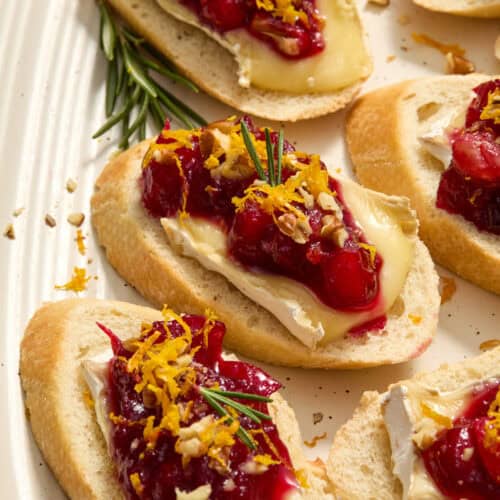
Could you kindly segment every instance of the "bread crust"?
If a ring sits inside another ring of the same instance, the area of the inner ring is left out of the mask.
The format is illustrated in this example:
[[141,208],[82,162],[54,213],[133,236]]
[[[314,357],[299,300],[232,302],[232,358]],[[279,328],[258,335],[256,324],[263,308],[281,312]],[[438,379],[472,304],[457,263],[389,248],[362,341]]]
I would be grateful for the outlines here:
[[[247,298],[219,274],[208,271],[194,260],[178,255],[170,248],[159,220],[149,216],[143,208],[139,186],[142,159],[149,145],[146,141],[115,157],[104,169],[96,182],[95,193],[92,199],[92,220],[101,244],[105,249],[108,260],[117,271],[145,297],[157,307],[166,303],[174,307],[202,314],[208,308],[215,310],[227,327],[226,347],[249,357],[274,364],[312,368],[345,368],[350,369],[403,362],[421,354],[430,343],[436,330],[440,300],[437,288],[438,278],[425,246],[417,238],[415,242],[415,258],[401,297],[404,312],[390,313],[387,326],[383,332],[373,332],[359,338],[341,338],[313,351],[302,344],[270,313]],[[410,319],[409,313],[422,317],[418,325]]]
[[[85,401],[84,392],[87,388],[82,376],[80,364],[85,357],[94,355],[109,345],[109,341],[95,325],[96,320],[102,322],[122,338],[136,336],[143,321],[150,322],[162,319],[161,314],[155,310],[122,302],[91,299],[72,299],[43,305],[35,314],[27,326],[21,346],[20,371],[21,380],[25,395],[25,403],[34,437],[47,463],[69,498],[76,500],[122,500],[123,496],[100,429],[96,421],[94,410]],[[332,499],[329,493],[331,486],[324,469],[307,462],[302,450],[302,440],[294,412],[279,394],[274,394],[269,409],[281,437],[288,449],[295,469],[302,469],[311,488],[300,495],[301,500]]]
[[413,0],[415,4],[427,9],[434,11],[469,17],[494,18],[500,17],[500,0],[451,0]]
[[114,9],[139,33],[164,54],[188,77],[204,91],[225,103],[243,112],[273,120],[294,121],[313,118],[334,112],[346,106],[359,92],[362,81],[332,93],[294,95],[254,88],[245,89],[238,85],[238,67],[231,54],[217,43],[198,29],[175,19],[164,11],[154,0],[108,0]]
[[386,193],[409,197],[420,221],[420,236],[429,249],[434,260],[457,274],[487,290],[500,294],[500,237],[477,230],[475,226],[458,215],[450,214],[434,206],[439,180],[439,171],[434,168],[418,143],[417,137],[409,137],[416,128],[418,105],[422,103],[423,94],[428,94],[430,100],[445,104],[448,90],[455,101],[465,95],[470,98],[467,92],[480,83],[494,77],[474,74],[465,76],[444,76],[403,82],[368,93],[356,101],[348,117],[346,140],[356,176],[364,186]]
[[[392,473],[391,452],[389,437],[384,424],[380,401],[381,395],[373,390],[363,393],[359,405],[351,419],[339,429],[335,437],[327,463],[327,472],[334,483],[334,492],[338,498],[353,500],[401,500],[402,490],[400,483]],[[478,380],[500,375],[500,346],[477,357],[451,365],[445,364],[435,371],[419,373],[411,379],[444,392],[454,390]],[[370,478],[360,484],[359,477]]]

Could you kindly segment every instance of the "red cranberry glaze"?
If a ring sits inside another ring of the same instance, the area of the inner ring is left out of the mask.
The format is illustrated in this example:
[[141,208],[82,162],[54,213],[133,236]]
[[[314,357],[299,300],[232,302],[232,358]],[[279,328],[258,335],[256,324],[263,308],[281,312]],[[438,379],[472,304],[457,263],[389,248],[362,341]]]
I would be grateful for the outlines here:
[[[487,445],[485,441],[485,433],[486,425],[489,419],[487,415],[489,407],[494,400],[500,388],[500,384],[496,382],[484,384],[475,390],[465,410],[454,420],[452,428],[442,431],[435,442],[428,448],[421,453],[428,472],[443,495],[453,500],[465,499],[470,500],[500,500],[500,444],[492,445]],[[464,453],[465,449],[472,449],[472,455],[470,450]]]
[[[318,12],[315,5],[315,0],[296,0],[291,8],[300,13],[290,22],[277,14],[260,6],[258,0],[179,0],[185,5],[196,13],[201,21],[220,33],[238,29],[245,29],[252,35],[265,43],[282,56],[288,59],[301,59],[315,55],[324,49],[324,40],[322,35],[323,21]],[[274,0],[267,0],[263,3],[276,6]]]
[[449,167],[442,175],[437,194],[437,206],[451,213],[459,214],[476,225],[478,229],[500,235],[500,124],[491,119],[481,119],[481,115],[488,103],[489,94],[500,90],[500,80],[494,80],[482,84],[474,89],[476,96],[467,110],[465,128],[453,133],[450,138],[452,145],[452,161]]
[[[329,189],[337,194],[335,198],[342,210],[344,223],[348,236],[342,247],[336,246],[331,240],[321,236],[321,221],[326,212],[315,203],[312,208],[299,207],[308,217],[312,232],[305,244],[298,243],[279,229],[270,213],[266,212],[253,198],[245,201],[244,207],[237,210],[233,201],[234,197],[242,198],[247,188],[252,185],[257,176],[255,172],[245,179],[231,180],[224,177],[211,178],[209,170],[205,168],[198,137],[193,137],[193,149],[181,148],[175,151],[179,157],[183,173],[183,179],[173,158],[160,162],[153,159],[143,170],[143,202],[150,215],[157,217],[173,217],[182,209],[183,188],[186,192],[186,211],[192,216],[204,218],[218,225],[227,235],[229,256],[253,272],[267,272],[289,277],[307,286],[327,306],[346,311],[367,311],[377,306],[380,299],[380,272],[383,262],[379,255],[372,256],[365,246],[366,239],[345,204],[340,184],[330,176],[328,181]],[[245,117],[245,121],[257,140],[264,140],[264,132],[253,125],[249,118]],[[282,173],[283,183],[297,172],[285,166]],[[285,140],[284,153],[291,153],[295,151],[294,147]],[[276,132],[271,132],[271,139],[275,144],[278,140]],[[301,156],[303,164],[310,162],[310,158]],[[166,139],[160,135],[157,143],[161,143]],[[327,170],[322,163],[321,169]]]
[[[280,500],[288,493],[298,487],[288,451],[280,438],[275,425],[269,420],[263,420],[259,426],[243,414],[238,415],[239,424],[247,430],[261,429],[267,434],[253,434],[257,449],[252,451],[235,435],[236,441],[230,449],[227,462],[231,467],[222,474],[209,465],[209,456],[193,458],[183,466],[181,456],[175,450],[176,439],[167,429],[162,429],[154,447],[148,448],[144,435],[144,419],[154,415],[156,426],[160,422],[162,415],[161,407],[145,406],[142,394],[133,389],[140,380],[140,374],[127,371],[127,362],[132,355],[113,332],[99,324],[110,338],[114,356],[108,366],[108,410],[121,419],[112,423],[111,450],[121,484],[128,499],[176,500],[175,488],[185,491],[191,491],[202,485],[210,484],[212,489],[211,498],[225,500],[247,499],[254,500],[265,498]],[[197,389],[201,386],[211,387],[218,383],[221,390],[250,393],[268,397],[280,388],[281,384],[260,369],[245,362],[224,360],[221,355],[225,327],[221,322],[215,322],[207,334],[202,333],[205,322],[205,317],[184,314],[183,319],[189,326],[193,335],[191,347],[197,350],[193,358],[193,366],[196,372],[196,382],[186,395],[178,398],[176,402],[194,402],[189,419],[182,426],[188,426],[208,415],[220,416],[206,402]],[[267,454],[280,462],[268,466],[267,470],[259,474],[250,474],[243,471],[240,466],[259,454]],[[163,322],[155,322],[146,337],[160,331],[160,336],[155,343],[160,343],[166,340],[166,330]],[[183,329],[177,321],[168,321],[169,338],[177,338],[183,334]],[[244,400],[244,404],[268,415],[267,402]],[[139,476],[143,490],[139,495],[130,478],[136,472]],[[226,480],[233,480],[235,488],[229,491],[223,487]]]

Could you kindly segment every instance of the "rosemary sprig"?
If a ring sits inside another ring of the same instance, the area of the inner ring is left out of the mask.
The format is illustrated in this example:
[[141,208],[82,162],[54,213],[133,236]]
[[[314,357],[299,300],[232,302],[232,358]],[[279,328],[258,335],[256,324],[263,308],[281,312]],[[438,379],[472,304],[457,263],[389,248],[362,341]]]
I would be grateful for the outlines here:
[[[272,402],[270,398],[254,394],[230,391],[226,391],[212,388],[200,387],[199,389],[200,393],[211,406],[222,416],[229,416],[229,413],[223,405],[229,406],[258,424],[262,423],[262,420],[271,420],[270,416],[251,407],[233,400],[232,398],[251,400],[263,402]],[[255,444],[253,440],[246,430],[240,426],[237,433],[241,440],[251,449],[255,449]]]
[[[212,393],[208,389],[204,388],[200,388],[200,392],[210,406],[221,416],[229,416],[228,420],[230,424],[233,420],[230,416],[228,411],[214,398]],[[257,449],[255,443],[249,433],[248,433],[241,425],[236,433],[240,439],[249,449],[253,450]]]
[[270,130],[266,127],[264,131],[265,136],[267,159],[267,175],[257,153],[247,126],[245,122],[241,120],[241,133],[248,153],[254,164],[260,179],[268,183],[272,186],[276,186],[282,183],[282,162],[284,139],[283,130],[280,130],[278,138],[278,146],[276,150],[271,138]]
[[[205,119],[165,89],[150,73],[154,72],[163,75],[195,92],[200,91],[193,83],[179,73],[171,62],[157,52],[141,38],[115,19],[114,15],[107,6],[104,0],[100,0],[99,5],[101,16],[100,46],[108,62],[106,89],[106,102],[105,107],[107,120],[92,137],[97,138],[121,121],[122,127],[122,136],[119,144],[119,148],[126,148],[135,132],[138,139],[144,138],[146,133],[146,122],[150,117],[155,129],[161,129],[167,116],[171,115],[187,128],[193,128],[207,124]],[[115,112],[117,106],[121,107]]]

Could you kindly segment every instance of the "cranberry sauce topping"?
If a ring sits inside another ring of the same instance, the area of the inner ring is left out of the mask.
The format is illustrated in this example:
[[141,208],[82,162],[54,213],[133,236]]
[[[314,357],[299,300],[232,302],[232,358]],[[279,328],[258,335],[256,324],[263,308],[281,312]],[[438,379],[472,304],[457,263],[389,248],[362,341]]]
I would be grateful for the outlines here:
[[451,213],[459,214],[476,225],[478,229],[500,235],[500,79],[483,83],[474,89],[476,95],[468,109],[464,129],[454,132],[451,137],[453,155],[451,165],[442,175],[437,195],[437,206]]
[[324,47],[322,32],[324,21],[317,10],[313,0],[179,0],[185,5],[196,13],[201,21],[220,33],[224,33],[236,29],[245,29],[253,36],[267,44],[283,57],[290,59],[302,59],[316,54],[322,51]]
[[442,431],[435,442],[428,448],[421,453],[427,470],[442,494],[451,499],[484,500],[500,499],[500,383],[488,383],[476,388],[465,410],[453,423],[453,428]]
[[[139,339],[122,343],[112,332],[103,328],[111,340],[114,356],[109,364],[108,379],[109,406],[111,425],[111,449],[121,485],[128,499],[176,499],[176,489],[187,492],[207,484],[211,487],[211,499],[263,499],[281,500],[298,485],[287,449],[279,437],[277,429],[269,418],[266,399],[282,386],[259,368],[240,361],[227,361],[222,358],[222,342],[226,327],[220,322],[193,315],[176,316],[172,311],[164,310],[165,321],[143,326]],[[261,412],[258,423],[218,399],[220,413],[203,393],[207,390],[216,390],[253,411]],[[241,397],[257,395],[258,400]],[[228,391],[238,392],[239,396],[231,395]]]
[[[330,307],[346,311],[367,311],[375,307],[380,299],[380,270],[383,262],[373,246],[369,245],[343,200],[341,187],[337,181],[329,176],[319,157],[297,152],[290,143],[284,141],[282,183],[274,186],[257,179],[257,174],[241,136],[241,125],[238,120],[213,123],[206,128],[191,132],[164,130],[145,157],[143,165],[143,202],[150,215],[157,217],[171,217],[186,212],[195,217],[202,217],[218,225],[227,235],[229,256],[249,270],[270,272],[291,278],[309,287],[322,302]],[[247,117],[243,119],[254,136],[253,143],[264,166],[267,170],[265,132],[255,127]],[[271,140],[276,146],[279,134],[271,132]]]

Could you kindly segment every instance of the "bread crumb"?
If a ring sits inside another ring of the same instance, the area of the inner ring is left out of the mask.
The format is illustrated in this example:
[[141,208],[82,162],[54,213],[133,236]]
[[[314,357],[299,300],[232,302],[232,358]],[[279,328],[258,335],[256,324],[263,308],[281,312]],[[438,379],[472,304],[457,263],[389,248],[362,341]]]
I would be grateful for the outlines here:
[[21,215],[25,209],[25,207],[22,207],[15,209],[12,214],[15,217],[17,217]]
[[85,215],[82,213],[77,212],[79,213],[72,213],[67,217],[67,221],[74,226],[79,227],[81,226],[85,219]]
[[410,313],[409,315],[408,313],[408,317],[415,325],[419,325],[422,321],[422,317],[418,315],[415,315]]
[[319,423],[323,420],[323,416],[324,417],[322,412],[316,412],[314,413],[313,414],[313,424],[315,425]]
[[373,4],[381,6],[387,6],[390,4],[390,0],[368,0],[369,5],[370,4]]
[[444,276],[440,276],[439,283],[439,290],[441,298],[441,305],[451,300],[457,289],[456,284],[454,278]]
[[464,57],[466,51],[460,45],[456,44],[446,44],[438,41],[427,35],[423,33],[412,33],[412,37],[415,42],[419,44],[428,46],[432,48],[439,50],[442,54],[446,55],[449,53],[455,54],[453,55]]
[[306,446],[312,448],[316,446],[319,441],[324,439],[327,437],[327,433],[325,432],[320,435],[314,436],[311,441],[307,441],[305,440],[303,441]]
[[397,19],[397,21],[400,25],[405,26],[409,24],[410,24],[411,20],[409,16],[404,14],[401,14]]
[[44,219],[46,225],[52,228],[56,226],[56,222],[55,218],[51,215],[50,214],[46,214]]
[[388,55],[386,58],[386,62],[389,63],[393,62],[396,58],[396,56],[394,55]]
[[446,55],[446,74],[458,74],[463,75],[473,73],[475,70],[475,65],[469,60],[464,57],[455,54],[449,51]]
[[482,352],[484,352],[495,348],[499,346],[500,346],[500,340],[498,339],[493,339],[482,342],[479,347]]
[[74,193],[77,188],[77,183],[74,179],[70,178],[69,177],[66,183],[66,190],[70,193]]
[[11,223],[6,226],[6,227],[3,234],[6,237],[11,240],[15,240],[15,232],[14,227],[12,223]]
[[495,57],[499,62],[500,60],[500,35],[499,35],[496,40],[494,46],[494,51]]

